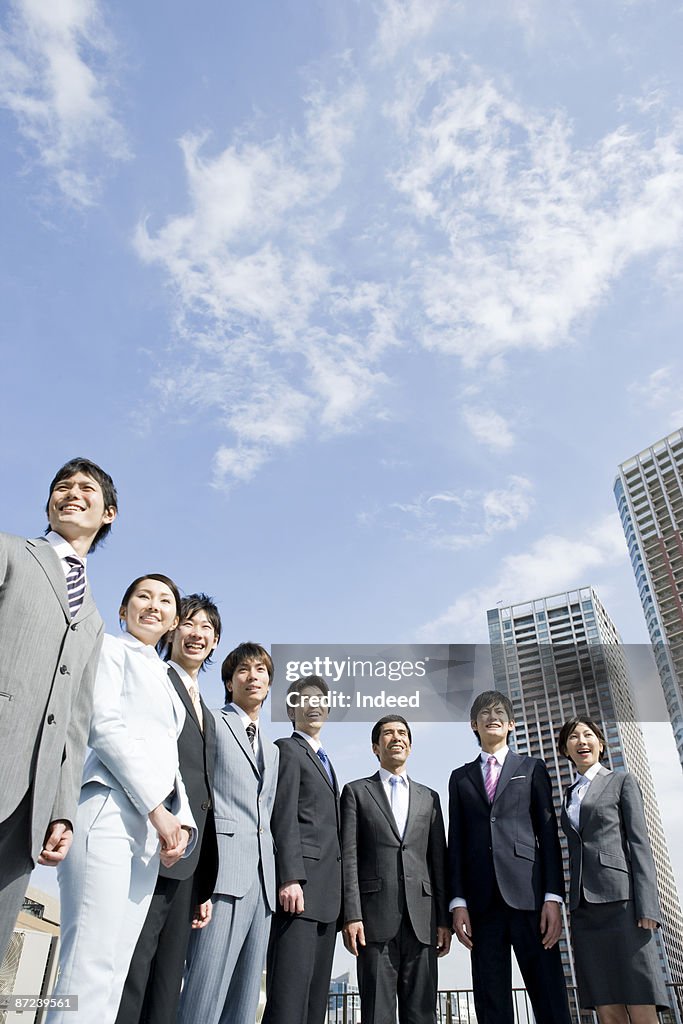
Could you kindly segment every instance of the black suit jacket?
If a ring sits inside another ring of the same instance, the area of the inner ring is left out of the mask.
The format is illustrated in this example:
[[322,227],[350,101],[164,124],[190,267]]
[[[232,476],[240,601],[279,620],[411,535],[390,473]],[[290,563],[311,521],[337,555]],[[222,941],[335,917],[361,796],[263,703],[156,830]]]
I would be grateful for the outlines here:
[[324,923],[335,921],[340,917],[342,882],[341,859],[341,837],[338,786],[335,778],[332,786],[321,762],[308,742],[301,736],[295,734],[290,737],[275,740],[280,752],[277,790],[271,818],[271,828],[276,849],[276,864],[278,885],[298,880],[303,888],[304,910],[300,917]]
[[198,888],[196,901],[203,902],[211,896],[217,875],[218,857],[213,811],[213,770],[215,755],[215,720],[210,710],[202,703],[204,730],[202,734],[193,705],[186,688],[173,666],[168,666],[168,676],[183,702],[186,712],[184,727],[178,739],[179,769],[198,830],[198,840],[193,851],[187,858],[181,859],[171,868],[160,867],[159,876],[171,878],[185,879],[195,875]]
[[449,832],[450,898],[464,898],[470,910],[483,911],[489,907],[497,886],[506,905],[521,910],[539,910],[546,892],[564,897],[562,861],[550,777],[542,760],[509,750],[500,775],[493,804],[489,803],[484,786],[480,758],[452,772],[449,784]]
[[371,777],[354,781],[344,786],[341,801],[344,884],[344,922],[363,921],[366,941],[385,942],[397,936],[404,912],[408,913],[414,931],[420,943],[435,945],[438,926],[450,927],[447,893],[447,853],[443,820],[438,793],[409,779],[409,811],[403,839],[399,834],[378,772]]

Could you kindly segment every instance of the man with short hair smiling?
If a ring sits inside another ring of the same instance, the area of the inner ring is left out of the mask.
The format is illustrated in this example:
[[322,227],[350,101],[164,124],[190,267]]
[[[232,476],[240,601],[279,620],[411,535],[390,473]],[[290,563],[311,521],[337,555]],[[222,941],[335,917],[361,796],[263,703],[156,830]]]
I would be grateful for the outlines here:
[[451,935],[447,898],[447,855],[443,820],[438,793],[408,778],[405,768],[412,741],[410,727],[403,717],[393,714],[380,719],[372,729],[372,748],[381,765],[377,774],[345,785],[341,800],[344,890],[344,944],[357,959],[362,1020],[379,1024],[394,1024],[397,998],[400,1024],[436,1024],[437,958],[449,952]]
[[565,984],[558,944],[562,928],[561,905],[564,893],[563,869],[550,779],[543,760],[518,754],[508,748],[508,739],[514,728],[513,707],[507,696],[497,691],[485,691],[476,698],[470,710],[471,726],[482,749],[480,757],[452,772],[449,785],[449,829],[450,887],[454,931],[459,941],[471,951],[475,1008],[479,1024],[513,1024],[511,946],[514,950],[528,992],[537,1024],[571,1024]]
[[262,1024],[323,1024],[327,1014],[329,988],[342,892],[341,847],[338,786],[331,763],[321,743],[320,734],[329,714],[329,688],[322,676],[310,675],[291,682],[287,694],[288,714],[293,726],[293,736],[275,741],[280,752],[278,784],[272,818],[272,828],[276,849],[279,905],[272,923],[267,962],[267,1002]]
[[94,463],[78,457],[59,468],[51,484],[46,509],[49,525],[45,537],[30,540],[0,533],[0,963],[11,936],[34,864],[56,865],[65,857],[71,844],[90,721],[95,673],[104,627],[97,611],[86,575],[86,556],[107,536],[117,512],[117,493],[110,476]]
[[221,620],[216,604],[206,594],[191,594],[182,599],[178,626],[171,636],[166,655],[169,679],[186,707],[185,723],[178,740],[179,766],[198,833],[196,846],[191,854],[170,868],[161,867],[150,907],[131,962],[117,1017],[117,1024],[167,1024],[176,1018],[186,951],[192,928],[203,928],[211,919],[211,897],[217,873],[217,847],[212,805],[212,784],[215,753],[215,721],[199,694],[198,677],[209,662],[220,640]]
[[214,714],[216,721],[216,756],[214,770],[214,815],[218,846],[219,862],[210,927],[193,932],[188,949],[188,970],[181,996],[178,1019],[181,1024],[244,1024],[255,1020],[271,918],[275,905],[275,865],[270,820],[277,785],[278,749],[260,730],[259,714],[272,682],[273,664],[268,652],[259,644],[242,643],[225,658],[221,672],[226,691],[227,704]]

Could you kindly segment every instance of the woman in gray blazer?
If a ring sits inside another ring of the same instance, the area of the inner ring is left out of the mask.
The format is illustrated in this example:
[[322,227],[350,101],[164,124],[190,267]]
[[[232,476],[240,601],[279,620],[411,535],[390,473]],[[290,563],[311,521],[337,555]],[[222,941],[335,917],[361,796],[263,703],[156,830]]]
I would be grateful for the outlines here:
[[100,1024],[114,1024],[127,970],[155,888],[160,859],[169,867],[182,856],[194,831],[194,821],[178,769],[177,738],[184,725],[185,709],[155,648],[177,624],[181,598],[173,581],[159,573],[136,578],[124,594],[119,614],[124,633],[118,636],[105,635],[95,680],[93,711],[72,849],[59,869],[61,916],[60,976],[54,995],[64,1006],[49,1013],[48,1024],[68,1024],[74,1015],[67,999],[77,993],[82,1019]]
[[655,870],[638,783],[632,773],[612,772],[599,763],[606,753],[606,741],[600,726],[588,717],[576,717],[563,724],[558,741],[559,750],[575,765],[576,781],[566,790],[560,820],[568,841],[570,860],[570,891],[571,929],[580,1006],[596,1010],[601,1024],[657,1024],[657,1007],[668,1008],[668,997],[659,966],[654,934],[661,920]]

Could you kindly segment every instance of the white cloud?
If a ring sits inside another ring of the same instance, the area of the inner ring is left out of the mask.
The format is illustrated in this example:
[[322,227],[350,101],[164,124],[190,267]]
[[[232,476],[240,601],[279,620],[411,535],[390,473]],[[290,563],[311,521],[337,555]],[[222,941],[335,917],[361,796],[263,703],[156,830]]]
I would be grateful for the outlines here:
[[656,369],[643,381],[633,381],[629,387],[629,392],[642,402],[646,408],[654,409],[664,416],[668,424],[672,429],[679,428],[683,425],[683,406],[681,402],[681,375],[678,369],[672,365],[666,365]]
[[504,417],[500,414],[488,409],[478,408],[471,406],[463,409],[463,417],[467,427],[477,441],[495,451],[504,452],[513,447],[515,439],[512,431]]
[[[568,341],[580,321],[596,309],[620,274],[634,260],[677,247],[683,237],[683,124],[676,122],[651,142],[623,126],[607,134],[590,147],[575,146],[571,124],[562,112],[542,113],[524,106],[474,69],[465,80],[441,67],[440,96],[424,111],[416,102],[414,82],[410,84],[410,103],[395,101],[403,119],[407,158],[391,179],[422,227],[423,251],[414,260],[413,281],[424,305],[424,343],[431,348],[459,355],[468,366],[507,350],[522,348],[548,349]],[[406,127],[406,109],[415,111]],[[425,73],[425,89],[434,77]]]
[[[376,59],[380,62],[390,61],[402,50],[410,44],[428,35],[432,30],[439,16],[448,6],[448,0],[383,0],[377,6],[378,28],[375,50]],[[461,5],[451,1],[451,16]]]
[[577,587],[597,584],[596,575],[624,561],[626,554],[624,535],[618,515],[611,514],[604,517],[578,537],[567,537],[551,534],[539,538],[527,552],[505,556],[497,580],[470,590],[459,596],[450,607],[433,621],[423,625],[419,631],[420,639],[426,642],[441,642],[456,639],[460,642],[486,642],[486,612],[498,604],[515,604]]
[[461,493],[445,491],[427,496],[423,495],[408,503],[395,503],[392,507],[409,516],[417,523],[420,538],[445,549],[454,550],[480,546],[492,540],[495,535],[516,529],[529,518],[534,506],[533,485],[527,478],[511,474],[505,487],[484,492],[468,489]]
[[67,200],[77,205],[90,205],[96,198],[103,159],[123,159],[128,155],[122,127],[114,116],[107,93],[108,84],[106,66],[114,48],[97,0],[60,0],[56,2],[41,0],[15,0],[8,5],[5,30],[0,31],[0,103],[15,114],[21,134],[36,148],[39,160],[48,171]]

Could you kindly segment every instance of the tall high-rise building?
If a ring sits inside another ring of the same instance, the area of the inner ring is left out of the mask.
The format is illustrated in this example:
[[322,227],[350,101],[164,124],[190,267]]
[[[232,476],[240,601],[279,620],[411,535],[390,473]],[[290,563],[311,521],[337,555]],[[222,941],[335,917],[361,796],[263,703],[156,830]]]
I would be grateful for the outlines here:
[[[557,750],[557,737],[563,721],[582,713],[600,723],[609,745],[609,767],[616,771],[632,770],[640,784],[657,872],[663,920],[657,939],[660,968],[666,983],[683,982],[683,919],[642,733],[638,725],[625,652],[616,628],[593,589],[589,587],[488,611],[488,619],[495,687],[511,697],[516,723],[514,744],[518,752],[544,758],[550,773],[558,810],[565,787],[572,781],[571,765]],[[568,986],[576,985],[572,949],[564,938],[560,949]],[[565,836],[561,834],[565,874],[568,883],[568,854]],[[674,1020],[683,1020],[677,1008]]]
[[614,491],[647,624],[682,767],[683,765],[683,430],[678,430],[619,465]]

